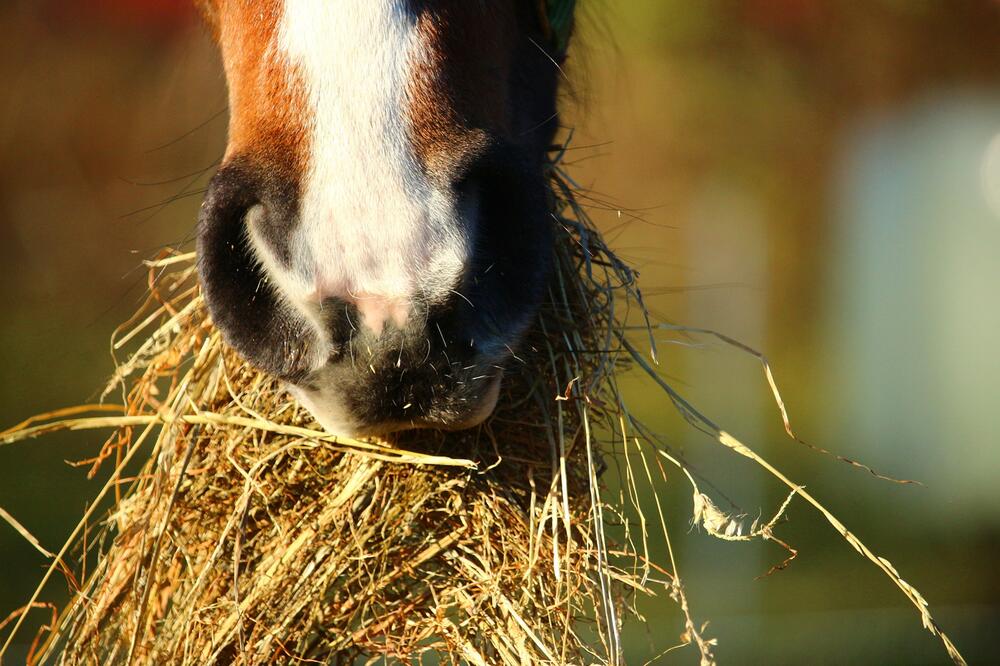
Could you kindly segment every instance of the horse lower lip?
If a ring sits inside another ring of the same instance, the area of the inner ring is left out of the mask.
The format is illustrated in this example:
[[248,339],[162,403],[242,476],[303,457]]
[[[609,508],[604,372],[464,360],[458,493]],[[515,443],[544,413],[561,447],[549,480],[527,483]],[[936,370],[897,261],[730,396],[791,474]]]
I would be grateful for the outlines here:
[[452,431],[462,430],[474,427],[486,420],[493,412],[498,401],[502,382],[503,373],[499,372],[491,381],[490,385],[485,392],[477,408],[463,419],[450,423],[430,422],[418,423],[418,427],[433,428]]

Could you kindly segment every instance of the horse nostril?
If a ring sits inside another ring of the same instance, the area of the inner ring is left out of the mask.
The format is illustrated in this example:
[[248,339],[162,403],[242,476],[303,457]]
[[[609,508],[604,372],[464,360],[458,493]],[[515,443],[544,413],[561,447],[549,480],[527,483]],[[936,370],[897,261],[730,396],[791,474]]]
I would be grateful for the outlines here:
[[197,240],[198,268],[203,294],[212,319],[227,342],[251,364],[272,375],[291,381],[302,379],[312,368],[317,346],[315,336],[303,318],[282,303],[273,290],[249,241],[247,225],[249,212],[257,209],[260,216],[261,190],[249,171],[237,162],[222,168],[212,180],[199,216]]

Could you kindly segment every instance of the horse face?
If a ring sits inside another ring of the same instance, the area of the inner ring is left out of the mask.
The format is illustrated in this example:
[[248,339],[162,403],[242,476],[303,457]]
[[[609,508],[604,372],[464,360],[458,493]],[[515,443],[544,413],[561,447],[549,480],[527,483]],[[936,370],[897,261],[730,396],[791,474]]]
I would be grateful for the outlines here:
[[343,434],[370,434],[412,427],[462,428],[478,423],[493,410],[505,363],[536,312],[545,287],[553,243],[543,175],[544,155],[556,127],[557,58],[545,36],[537,0],[478,2],[462,0],[203,0],[202,9],[219,45],[229,86],[230,124],[227,153],[203,203],[198,236],[199,267],[204,294],[213,319],[229,343],[249,362],[282,380],[327,429]]

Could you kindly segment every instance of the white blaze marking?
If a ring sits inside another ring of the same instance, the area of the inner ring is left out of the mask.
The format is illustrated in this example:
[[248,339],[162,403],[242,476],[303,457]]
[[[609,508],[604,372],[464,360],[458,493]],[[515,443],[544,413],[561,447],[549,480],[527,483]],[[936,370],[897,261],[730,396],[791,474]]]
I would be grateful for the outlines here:
[[283,269],[262,243],[255,243],[262,261],[284,295],[295,305],[313,317],[316,303],[326,297],[339,297],[357,304],[366,325],[378,331],[388,321],[403,324],[414,300],[443,298],[452,288],[468,256],[468,242],[456,219],[460,214],[451,195],[435,189],[424,175],[412,146],[406,95],[412,65],[423,57],[414,21],[401,0],[286,0],[277,46],[298,68],[307,89],[309,134],[308,167],[302,178],[299,224],[290,240],[292,270]]

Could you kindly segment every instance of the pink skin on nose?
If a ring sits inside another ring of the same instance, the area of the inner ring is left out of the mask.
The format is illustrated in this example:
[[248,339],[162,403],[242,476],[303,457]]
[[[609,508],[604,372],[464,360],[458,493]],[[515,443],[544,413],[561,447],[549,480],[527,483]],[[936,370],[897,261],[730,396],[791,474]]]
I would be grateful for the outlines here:
[[401,328],[405,325],[409,312],[409,305],[408,301],[397,297],[364,293],[354,295],[352,300],[362,318],[362,323],[365,327],[378,334],[383,332],[386,322],[391,321],[396,327]]
[[361,318],[360,324],[378,335],[384,331],[386,323],[390,322],[400,329],[405,325],[410,309],[409,299],[395,295],[380,294],[363,291],[356,292],[344,287],[338,288],[322,280],[318,271],[314,291],[307,296],[308,301],[318,304],[331,297],[338,298],[355,306]]

